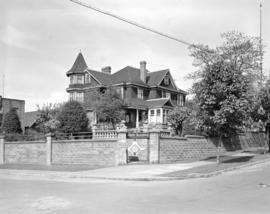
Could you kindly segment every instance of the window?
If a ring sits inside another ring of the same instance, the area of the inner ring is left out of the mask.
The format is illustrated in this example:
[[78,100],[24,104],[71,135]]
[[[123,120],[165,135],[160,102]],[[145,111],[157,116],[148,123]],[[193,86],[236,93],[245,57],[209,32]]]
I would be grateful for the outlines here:
[[154,123],[156,122],[155,118],[156,120],[155,115],[155,110],[150,110],[150,123]]
[[162,123],[160,122],[162,122],[161,119],[162,119],[161,116],[161,110],[159,109],[155,110],[157,111],[156,122]]
[[84,100],[84,93],[82,92],[71,92],[70,95],[70,100],[73,101],[83,102]]
[[85,76],[81,75],[71,75],[70,80],[70,84],[83,84],[84,82],[84,78],[83,77]]
[[90,74],[87,73],[85,76],[85,81],[86,85],[87,83],[91,83],[91,78]]
[[117,94],[122,98],[125,96],[123,94],[124,90],[123,92],[123,87],[118,87],[115,89]]
[[160,97],[165,98],[166,98],[166,91],[162,90],[162,96]]
[[143,89],[139,88],[138,87],[138,91],[136,92],[138,92],[137,96],[139,99],[143,99]]
[[183,95],[178,95],[177,104],[181,106],[185,105],[184,104],[184,99]]
[[171,98],[171,93],[170,92],[166,92],[166,98]]
[[167,123],[167,119],[168,113],[170,111],[163,109],[163,123],[166,124]]
[[169,76],[165,76],[164,81],[164,85],[168,86],[170,81],[169,80]]

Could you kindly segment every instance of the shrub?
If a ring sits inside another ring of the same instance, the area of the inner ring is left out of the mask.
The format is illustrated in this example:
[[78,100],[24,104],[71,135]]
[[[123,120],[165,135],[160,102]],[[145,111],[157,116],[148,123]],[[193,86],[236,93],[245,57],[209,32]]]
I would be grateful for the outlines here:
[[57,120],[58,118],[59,124],[59,128],[58,128],[60,132],[69,133],[80,132],[87,131],[88,123],[88,119],[86,115],[86,113],[82,106],[78,102],[74,101],[69,101],[63,106],[62,110],[59,114]]
[[16,109],[12,108],[9,112],[4,115],[2,127],[2,131],[6,133],[21,133],[22,131],[21,127],[21,123],[19,119],[18,115],[16,111]]

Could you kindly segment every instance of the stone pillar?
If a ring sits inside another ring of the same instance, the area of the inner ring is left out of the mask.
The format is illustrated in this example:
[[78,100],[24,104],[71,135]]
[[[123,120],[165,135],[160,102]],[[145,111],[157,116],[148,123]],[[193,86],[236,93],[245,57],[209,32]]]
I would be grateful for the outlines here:
[[52,159],[52,135],[53,134],[50,133],[46,134],[46,165],[49,166],[51,165]]
[[127,133],[127,129],[125,125],[121,125],[121,127],[117,130],[118,136],[117,140],[116,153],[116,165],[123,165],[127,164]]
[[5,160],[5,156],[4,158],[5,154],[5,150],[4,141],[4,136],[2,135],[0,135],[0,164],[4,164]]
[[159,163],[160,159],[159,160],[160,146],[160,132],[158,130],[154,129],[155,130],[151,130],[149,134],[149,162],[150,164],[154,164]]

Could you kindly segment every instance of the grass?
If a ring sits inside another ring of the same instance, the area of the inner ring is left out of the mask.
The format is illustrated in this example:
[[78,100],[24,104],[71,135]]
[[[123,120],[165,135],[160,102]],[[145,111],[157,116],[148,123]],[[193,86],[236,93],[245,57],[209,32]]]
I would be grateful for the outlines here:
[[220,158],[220,164],[216,164],[216,156],[209,157],[205,159],[202,160],[205,161],[209,161],[209,164],[184,170],[177,171],[160,175],[158,176],[165,177],[171,177],[186,178],[191,177],[195,174],[196,175],[200,175],[218,172],[218,171],[231,169],[232,168],[239,167],[245,165],[249,163],[253,163],[257,161],[261,161],[263,160],[270,159],[270,154],[265,154],[264,155],[262,150],[254,151],[243,151],[241,155],[241,156],[226,155],[222,155]]

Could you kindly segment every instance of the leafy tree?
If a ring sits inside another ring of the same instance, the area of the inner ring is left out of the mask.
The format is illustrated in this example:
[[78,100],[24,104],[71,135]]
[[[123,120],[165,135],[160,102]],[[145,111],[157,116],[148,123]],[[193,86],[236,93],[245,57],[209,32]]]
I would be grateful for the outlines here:
[[2,131],[6,133],[13,133],[11,134],[17,133],[21,133],[22,131],[21,127],[21,123],[19,117],[15,108],[12,108],[9,112],[4,115],[2,127]]
[[176,132],[177,135],[180,136],[181,136],[183,128],[183,122],[189,117],[191,112],[187,107],[182,107],[178,106],[173,109],[173,110],[168,113],[168,117],[167,118],[168,122],[169,122]]
[[[219,135],[219,142],[218,149],[220,149],[222,137],[236,132],[243,124],[249,115],[252,99],[256,93],[256,87],[253,87],[259,82],[253,80],[258,80],[259,72],[260,53],[259,50],[259,39],[254,37],[249,37],[237,32],[231,32],[221,35],[226,40],[222,45],[214,49],[201,45],[201,49],[197,49],[191,47],[192,55],[195,60],[195,65],[200,69],[191,75],[189,76],[195,80],[192,88],[200,108],[199,113],[200,119],[205,130],[207,130],[210,135]],[[219,153],[218,151],[217,161],[219,162]]]
[[93,108],[97,115],[97,118],[99,122],[107,122],[112,124],[113,128],[115,128],[115,125],[123,120],[125,113],[123,109],[124,102],[123,101],[120,97],[118,93],[112,88],[108,88],[103,90],[97,90],[93,92],[92,93],[91,97],[91,101]]
[[59,122],[59,130],[65,133],[70,133],[86,131],[88,126],[88,119],[85,111],[78,101],[69,101],[63,106],[61,111],[58,116],[57,119]]
[[51,132],[55,132],[60,124],[60,123],[57,119],[57,117],[62,108],[63,104],[51,104],[51,103],[47,105],[43,105],[43,107],[38,106],[38,118],[35,123],[35,129],[40,132],[45,133]]

